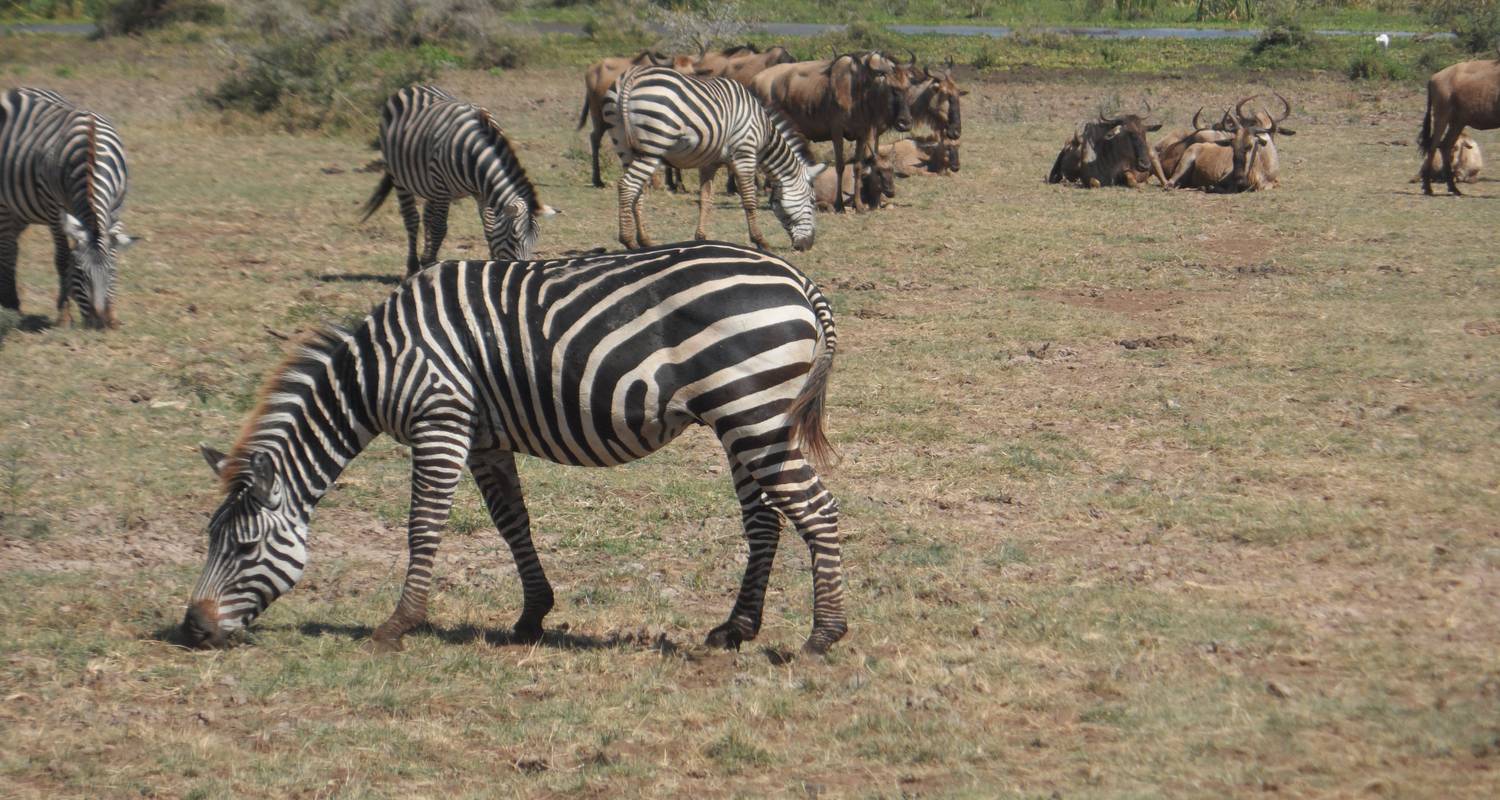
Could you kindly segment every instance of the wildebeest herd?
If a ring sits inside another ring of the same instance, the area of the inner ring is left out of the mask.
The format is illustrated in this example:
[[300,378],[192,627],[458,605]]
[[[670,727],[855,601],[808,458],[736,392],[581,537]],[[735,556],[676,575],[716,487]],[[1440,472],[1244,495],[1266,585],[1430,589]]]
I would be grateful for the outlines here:
[[[937,69],[872,51],[798,63],[782,48],[743,48],[673,57],[648,52],[590,66],[579,127],[591,120],[592,182],[602,187],[597,148],[607,132],[620,159],[619,236],[627,251],[530,261],[548,214],[494,114],[430,86],[397,91],[382,109],[379,136],[386,171],[364,209],[366,218],[395,192],[407,235],[407,280],[353,329],[317,333],[272,375],[243,432],[228,452],[201,448],[225,493],[210,523],[208,557],[180,631],[188,645],[221,645],[297,582],[303,571],[311,512],[349,462],[382,432],[412,448],[409,566],[397,609],[372,635],[377,647],[399,649],[402,636],[426,618],[433,561],[459,478],[468,468],[516,562],[524,594],[514,640],[537,641],[554,596],[535,550],[514,456],[521,453],[568,465],[615,466],[646,456],[695,424],[711,428],[728,456],[750,556],[729,618],[707,635],[710,645],[737,647],[759,632],[766,586],[784,519],[790,522],[810,548],[814,578],[813,624],[804,649],[822,653],[846,633],[837,504],[814,470],[833,455],[822,421],[836,338],[829,302],[808,277],[769,251],[755,219],[764,178],[770,206],[798,250],[812,246],[815,207],[875,209],[895,194],[894,175],[958,171],[962,95],[950,65]],[[76,303],[87,326],[114,327],[117,253],[130,243],[120,223],[127,173],[121,139],[107,121],[48,90],[13,89],[0,96],[0,305],[17,311],[17,237],[28,224],[47,224],[54,240],[60,317]],[[1277,138],[1288,135],[1292,103],[1276,94],[1246,97],[1205,125],[1201,108],[1190,126],[1150,144],[1151,109],[1099,117],[1080,126],[1060,151],[1046,180],[1096,186],[1145,184],[1238,193],[1278,184]],[[1423,184],[1472,180],[1481,161],[1464,128],[1500,128],[1500,59],[1457,64],[1432,76],[1420,141]],[[640,210],[644,189],[662,165],[700,169],[700,240],[717,170],[729,166],[756,249],[705,240],[651,247]],[[491,261],[437,262],[452,201],[475,197]],[[879,146],[882,133],[928,127],[932,136]],[[830,141],[835,161],[826,172],[813,159],[808,142]]]

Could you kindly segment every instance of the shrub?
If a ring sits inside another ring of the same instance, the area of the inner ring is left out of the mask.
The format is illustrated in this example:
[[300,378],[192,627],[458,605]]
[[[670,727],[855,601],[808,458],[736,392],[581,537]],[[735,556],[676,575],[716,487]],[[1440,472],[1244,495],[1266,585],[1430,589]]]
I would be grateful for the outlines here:
[[95,20],[101,35],[106,36],[140,33],[144,31],[182,22],[191,22],[203,24],[216,24],[224,21],[226,15],[224,5],[210,0],[111,0],[101,5],[95,15]]
[[1406,80],[1412,76],[1411,70],[1405,65],[1391,57],[1385,49],[1374,45],[1367,45],[1353,56],[1346,71],[1349,78],[1355,80]]
[[1263,68],[1309,68],[1326,66],[1326,44],[1322,38],[1308,31],[1293,15],[1279,15],[1267,20],[1266,26],[1257,37],[1241,60],[1247,66]]
[[1435,23],[1453,31],[1457,38],[1457,44],[1467,53],[1492,53],[1500,41],[1500,3],[1495,0],[1439,0],[1431,5],[1431,15]]

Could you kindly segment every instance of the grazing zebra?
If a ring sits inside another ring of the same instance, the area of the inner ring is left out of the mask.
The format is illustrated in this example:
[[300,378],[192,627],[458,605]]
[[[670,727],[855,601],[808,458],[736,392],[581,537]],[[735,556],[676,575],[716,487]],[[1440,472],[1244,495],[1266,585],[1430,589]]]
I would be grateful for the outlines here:
[[[368,220],[394,188],[408,237],[407,275],[435,261],[447,232],[447,215],[451,201],[474,196],[492,259],[530,259],[539,233],[537,218],[557,213],[541,202],[497,122],[486,109],[460,101],[440,88],[418,85],[401,89],[391,96],[383,108],[379,140],[387,172],[364,207],[362,220]],[[425,242],[420,260],[417,251],[418,228],[425,218]],[[415,198],[426,200],[423,213],[419,216]]]
[[86,326],[116,327],[115,303],[117,255],[131,243],[119,219],[127,184],[127,167],[120,138],[108,121],[46,89],[20,88],[0,93],[0,307],[20,311],[16,274],[19,235],[30,224],[48,224],[52,235],[59,286],[57,305],[60,323],[71,320],[70,298],[78,306]]
[[728,78],[703,80],[660,67],[632,67],[617,80],[605,97],[603,114],[625,169],[619,183],[619,239],[628,248],[652,246],[643,227],[641,200],[645,184],[663,161],[680,168],[700,169],[700,210],[696,238],[706,239],[705,227],[712,194],[712,179],[722,164],[731,164],[752,242],[762,249],[770,249],[757,225],[756,168],[764,169],[780,190],[771,205],[798,251],[809,249],[814,241],[814,209],[811,182],[823,166],[810,167],[806,143],[781,114],[767,109],[743,86]]
[[613,466],[645,457],[694,424],[710,426],[727,452],[750,552],[746,571],[730,618],[708,635],[709,644],[732,648],[755,637],[784,514],[812,550],[813,627],[804,649],[822,653],[846,632],[836,504],[812,467],[832,453],[823,430],[823,403],[836,345],[830,304],[809,279],[784,260],[736,244],[690,242],[639,251],[535,262],[444,262],[410,278],[355,329],[317,338],[277,372],[230,455],[203,448],[227,495],[210,522],[207,564],[193,592],[181,633],[194,646],[220,646],[299,580],[305,561],[310,512],[347,464],[382,432],[412,448],[410,561],[399,604],[372,636],[377,649],[399,649],[402,635],[425,620],[433,562],[455,489],[467,464],[517,565],[525,599],[513,636],[523,642],[537,641],[554,596],[536,554],[514,459],[517,452],[568,465]]

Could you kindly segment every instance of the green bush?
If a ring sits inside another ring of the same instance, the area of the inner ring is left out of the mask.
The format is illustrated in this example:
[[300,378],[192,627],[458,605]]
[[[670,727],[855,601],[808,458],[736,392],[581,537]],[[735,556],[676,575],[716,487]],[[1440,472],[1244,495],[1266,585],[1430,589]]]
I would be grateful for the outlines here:
[[1283,15],[1268,20],[1267,24],[1242,58],[1242,63],[1247,66],[1272,69],[1318,68],[1327,64],[1327,44],[1322,38],[1309,31],[1293,16]]
[[211,0],[112,0],[101,4],[95,14],[95,20],[101,35],[107,36],[135,34],[177,23],[190,22],[202,24],[218,24],[226,19],[225,6]]
[[1411,69],[1391,56],[1384,48],[1373,45],[1366,45],[1352,57],[1346,71],[1349,78],[1353,80],[1406,80],[1412,77]]
[[1449,28],[1456,35],[1458,46],[1468,53],[1492,54],[1500,41],[1500,3],[1495,0],[1437,0],[1431,4],[1431,15],[1435,24]]

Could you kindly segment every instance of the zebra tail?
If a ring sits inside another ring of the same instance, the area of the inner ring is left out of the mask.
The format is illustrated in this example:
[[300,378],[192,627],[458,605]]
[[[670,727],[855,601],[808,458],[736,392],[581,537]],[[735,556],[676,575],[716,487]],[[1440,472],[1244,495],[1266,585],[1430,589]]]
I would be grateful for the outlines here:
[[627,108],[630,93],[634,83],[642,67],[633,67],[618,79],[616,93],[616,108],[620,123],[622,135],[622,140],[628,152],[636,152],[638,142]]
[[362,212],[361,222],[367,221],[384,202],[394,188],[394,180],[388,171],[384,176],[372,195],[363,207]]
[[840,457],[826,436],[824,412],[826,394],[836,348],[836,337],[829,302],[815,287],[810,287],[809,296],[822,331],[822,352],[816,356],[803,387],[793,401],[788,411],[792,444],[801,448],[815,467],[827,468],[837,464]]

